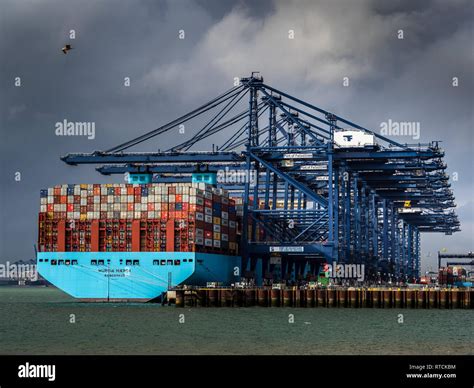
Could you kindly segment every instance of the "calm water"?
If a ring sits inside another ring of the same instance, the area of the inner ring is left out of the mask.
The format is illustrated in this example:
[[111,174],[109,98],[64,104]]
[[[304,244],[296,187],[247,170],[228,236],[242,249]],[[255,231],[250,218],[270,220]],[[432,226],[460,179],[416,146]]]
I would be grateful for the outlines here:
[[[474,354],[474,316],[472,310],[400,310],[378,309],[342,309],[252,308],[180,309],[149,304],[98,304],[78,303],[57,289],[51,288],[28,288],[0,287],[0,354],[280,354]],[[404,324],[399,324],[396,318],[399,313],[404,313]],[[294,314],[295,324],[288,323],[288,314]],[[70,323],[70,314],[75,314],[76,323]],[[184,314],[185,323],[179,323],[179,314]]]

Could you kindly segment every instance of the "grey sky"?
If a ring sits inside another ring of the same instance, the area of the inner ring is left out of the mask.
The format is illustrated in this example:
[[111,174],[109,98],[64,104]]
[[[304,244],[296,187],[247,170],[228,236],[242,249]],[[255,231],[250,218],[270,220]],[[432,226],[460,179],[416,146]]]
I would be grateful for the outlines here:
[[[39,189],[61,183],[108,182],[121,179],[98,176],[92,166],[70,167],[60,162],[59,156],[68,152],[105,149],[167,122],[231,87],[234,77],[247,75],[254,70],[260,71],[268,83],[376,131],[382,121],[420,121],[421,141],[442,140],[449,173],[457,172],[460,180],[452,182],[463,231],[452,236],[426,235],[422,236],[424,259],[423,268],[433,265],[437,250],[445,248],[452,252],[471,250],[474,230],[473,159],[473,4],[469,0],[439,1],[277,1],[86,1],[77,2],[22,0],[2,0],[0,4],[1,112],[1,186],[0,261],[33,258],[33,245],[36,239]],[[59,137],[54,135],[54,123],[63,120],[96,122],[96,138]],[[66,56],[60,50],[72,28],[77,32],[73,50]],[[166,137],[151,146],[162,148],[175,143],[175,138]],[[13,180],[16,170],[23,174],[20,183]],[[125,89],[122,79],[131,77],[131,86]],[[21,77],[22,87],[14,87],[14,77]],[[350,87],[342,87],[342,77],[349,77]],[[452,77],[459,77],[459,87],[452,87]],[[185,40],[177,39],[180,29],[185,31]],[[295,40],[288,39],[289,29],[294,30]],[[404,33],[404,40],[396,39],[400,28]],[[398,137],[401,142],[413,140]]]

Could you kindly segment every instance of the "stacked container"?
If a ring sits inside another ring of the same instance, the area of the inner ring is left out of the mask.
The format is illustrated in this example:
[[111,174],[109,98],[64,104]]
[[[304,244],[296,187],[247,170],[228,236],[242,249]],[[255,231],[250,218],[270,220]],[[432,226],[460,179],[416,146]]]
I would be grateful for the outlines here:
[[154,184],[138,185],[126,184],[62,185],[40,191],[41,198],[39,222],[39,251],[78,251],[82,252],[97,251],[156,251],[211,252],[229,254],[237,254],[237,218],[234,200],[230,200],[226,191],[204,183],[177,183],[173,184]]

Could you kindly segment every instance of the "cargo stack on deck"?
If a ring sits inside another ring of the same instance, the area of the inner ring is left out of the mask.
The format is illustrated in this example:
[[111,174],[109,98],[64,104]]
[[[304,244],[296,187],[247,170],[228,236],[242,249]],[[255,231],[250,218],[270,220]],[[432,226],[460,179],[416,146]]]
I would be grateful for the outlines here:
[[[151,184],[97,184],[61,185],[41,190],[39,221],[39,264],[50,278],[53,284],[63,269],[70,272],[74,267],[86,272],[92,268],[91,273],[102,271],[108,283],[119,275],[141,271],[136,283],[131,282],[127,287],[134,289],[143,276],[148,283],[157,282],[156,297],[167,288],[182,283],[178,280],[186,275],[181,272],[183,264],[202,265],[207,276],[197,278],[198,271],[194,268],[186,283],[196,282],[201,285],[207,281],[229,282],[233,280],[230,270],[239,265],[238,251],[237,218],[235,204],[226,191],[205,183],[191,183]],[[134,296],[135,291],[128,296],[124,289],[120,296],[112,299],[149,299]],[[73,276],[72,282],[84,282],[80,271]],[[92,299],[110,299],[110,290],[106,296],[93,296]],[[156,278],[162,276],[165,280]]]

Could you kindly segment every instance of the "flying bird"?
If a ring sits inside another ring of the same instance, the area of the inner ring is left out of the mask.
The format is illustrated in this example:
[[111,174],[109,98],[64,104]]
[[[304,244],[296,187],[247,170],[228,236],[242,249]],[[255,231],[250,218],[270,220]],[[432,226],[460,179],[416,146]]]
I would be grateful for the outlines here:
[[69,44],[67,44],[61,49],[64,54],[67,54],[68,51],[72,49],[71,45]]

